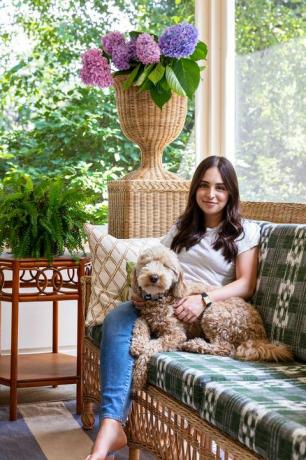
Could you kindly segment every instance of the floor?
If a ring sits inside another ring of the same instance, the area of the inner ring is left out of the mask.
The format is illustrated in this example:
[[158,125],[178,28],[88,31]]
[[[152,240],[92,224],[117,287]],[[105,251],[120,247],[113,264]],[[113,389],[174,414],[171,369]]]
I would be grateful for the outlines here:
[[[76,393],[75,385],[63,385],[56,388],[48,387],[28,388],[18,389],[18,401],[20,404],[25,403],[34,403],[44,401],[67,401],[75,399]],[[8,405],[9,397],[9,388],[5,386],[0,385],[0,405]],[[116,454],[116,460],[128,460],[128,448],[126,448]],[[141,460],[155,460],[157,458],[148,453],[142,452],[141,455]]]

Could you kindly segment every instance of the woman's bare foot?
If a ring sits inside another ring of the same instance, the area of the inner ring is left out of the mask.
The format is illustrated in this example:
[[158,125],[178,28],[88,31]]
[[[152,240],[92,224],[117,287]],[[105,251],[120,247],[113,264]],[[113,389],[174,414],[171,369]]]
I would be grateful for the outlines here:
[[121,424],[120,422],[109,418],[105,418],[102,422],[95,442],[90,456],[88,456],[86,460],[111,460],[111,456],[108,457],[108,452],[113,452],[121,449],[127,445],[127,439]]

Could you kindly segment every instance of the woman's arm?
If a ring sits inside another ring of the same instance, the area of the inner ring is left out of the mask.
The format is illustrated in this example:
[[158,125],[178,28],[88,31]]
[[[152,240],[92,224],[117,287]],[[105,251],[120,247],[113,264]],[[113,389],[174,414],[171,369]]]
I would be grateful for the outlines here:
[[215,288],[210,291],[209,295],[212,301],[226,300],[228,298],[237,296],[246,299],[251,297],[256,287],[258,252],[258,247],[255,247],[238,255],[236,259],[236,280],[224,286]]
[[[209,296],[212,301],[220,301],[232,297],[241,297],[247,300],[253,293],[256,286],[257,265],[258,255],[258,246],[251,249],[240,254],[236,257],[236,280],[224,286],[218,287],[212,287],[209,291]],[[176,314],[180,320],[188,322],[194,322],[203,310],[203,303],[200,295],[192,295],[181,299],[177,304],[176,309]]]

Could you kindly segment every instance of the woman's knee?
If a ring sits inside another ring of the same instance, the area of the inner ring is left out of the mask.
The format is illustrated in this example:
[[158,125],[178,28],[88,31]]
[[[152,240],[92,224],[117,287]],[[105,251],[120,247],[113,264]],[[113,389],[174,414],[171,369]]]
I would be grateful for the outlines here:
[[108,333],[118,333],[121,329],[126,331],[131,328],[132,328],[137,318],[137,312],[132,302],[130,301],[119,305],[108,313],[105,318],[103,324],[103,334]]

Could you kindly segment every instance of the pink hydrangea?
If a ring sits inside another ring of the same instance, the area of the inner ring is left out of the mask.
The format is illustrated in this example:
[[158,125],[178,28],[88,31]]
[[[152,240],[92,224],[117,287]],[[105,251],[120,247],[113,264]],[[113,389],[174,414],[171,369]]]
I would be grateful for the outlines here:
[[125,44],[125,39],[122,33],[115,31],[116,32],[111,32],[102,37],[101,40],[103,48],[109,55],[113,54],[114,49],[121,45]]
[[100,49],[92,49],[85,52],[82,56],[83,67],[82,67],[80,75],[82,80],[86,85],[90,85],[97,86],[103,88],[107,87],[112,86],[113,82],[111,71],[110,67],[106,58],[103,57]]
[[139,61],[146,65],[156,63],[160,61],[160,49],[158,45],[152,36],[146,33],[142,33],[137,37],[136,44],[136,55]]

